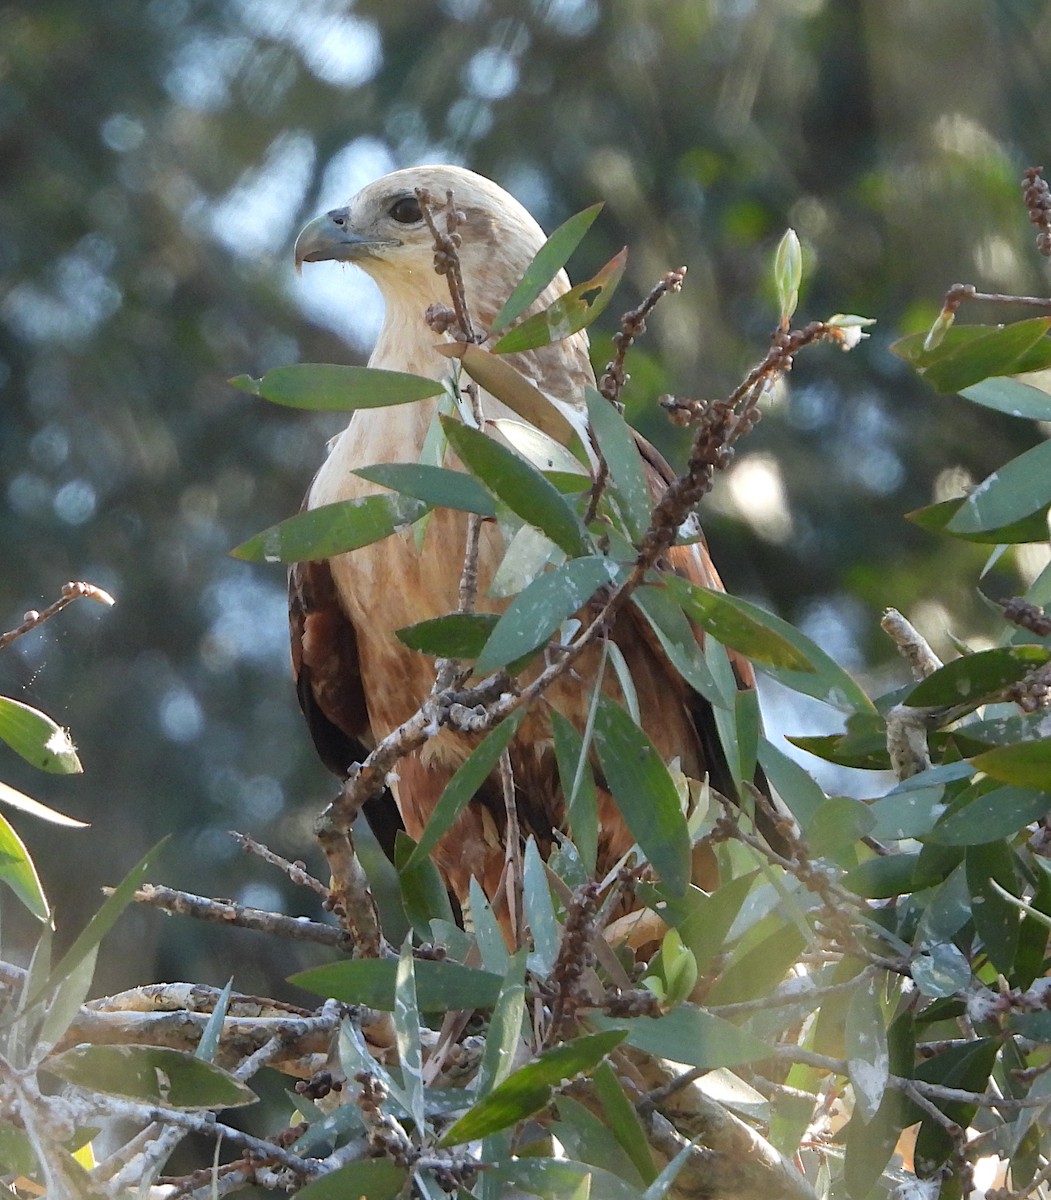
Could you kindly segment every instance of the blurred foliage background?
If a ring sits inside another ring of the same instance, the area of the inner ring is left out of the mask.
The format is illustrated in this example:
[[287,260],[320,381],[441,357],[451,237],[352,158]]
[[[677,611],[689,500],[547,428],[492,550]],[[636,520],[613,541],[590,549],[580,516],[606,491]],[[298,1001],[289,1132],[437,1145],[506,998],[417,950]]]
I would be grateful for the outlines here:
[[[654,402],[665,390],[706,397],[726,392],[761,353],[775,317],[768,263],[786,224],[799,230],[808,261],[799,319],[852,311],[879,319],[872,340],[849,357],[828,349],[806,356],[704,512],[727,584],[797,623],[857,673],[900,671],[877,629],[882,607],[901,607],[944,652],[952,634],[981,640],[994,626],[972,588],[986,552],[914,530],[901,515],[982,477],[1043,432],[931,393],[887,349],[896,336],[928,326],[948,285],[963,280],[994,291],[1047,292],[1019,198],[1018,177],[1051,149],[1046,91],[1051,15],[1041,0],[448,0],[345,4],[332,0],[37,0],[0,9],[0,628],[54,598],[64,580],[86,578],[117,595],[112,612],[81,603],[0,658],[0,690],[43,708],[72,729],[87,769],[83,777],[43,779],[0,746],[0,775],[93,826],[81,833],[18,820],[68,934],[149,844],[171,831],[163,882],[253,903],[311,912],[310,894],[284,895],[282,878],[240,855],[225,830],[238,827],[315,866],[309,824],[334,785],[314,758],[288,679],[283,573],[230,560],[230,547],[295,509],[338,421],[269,408],[228,387],[227,377],[295,361],[363,361],[380,319],[376,293],[362,274],[323,263],[296,279],[289,251],[298,226],[389,169],[422,161],[457,161],[496,178],[550,227],[599,198],[608,208],[570,268],[581,280],[625,242],[632,247],[628,278],[603,327],[674,265],[691,269],[684,295],[663,305],[633,363],[629,415],[673,456],[677,447]],[[110,942],[101,988],[178,977],[269,993],[305,957],[289,946],[280,961],[255,937],[137,913]],[[991,594],[1010,594],[1041,565],[1025,551],[984,583]],[[774,716],[792,732],[813,731],[818,715],[783,709],[772,697]],[[21,918],[2,896],[9,937]]]

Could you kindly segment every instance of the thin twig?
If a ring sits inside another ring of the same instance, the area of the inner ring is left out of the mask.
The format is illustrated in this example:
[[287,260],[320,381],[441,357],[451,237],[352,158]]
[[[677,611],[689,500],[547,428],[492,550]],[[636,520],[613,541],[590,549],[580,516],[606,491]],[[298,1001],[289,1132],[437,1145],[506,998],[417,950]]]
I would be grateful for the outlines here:
[[[212,922],[273,934],[293,940],[306,941],[334,947],[349,952],[355,948],[347,934],[339,929],[303,918],[296,918],[241,905],[229,900],[217,900],[160,886],[146,884],[135,893],[136,902],[159,908],[172,913]],[[104,889],[104,894],[112,894],[112,889]]]
[[79,581],[65,583],[62,587],[60,598],[43,610],[30,610],[25,613],[21,624],[14,629],[0,635],[0,650],[18,638],[28,633],[55,615],[78,598],[89,598],[108,607],[115,605],[115,600],[108,592],[90,583]]
[[230,834],[245,852],[254,855],[285,873],[293,884],[309,888],[326,900],[329,896],[329,888],[309,873],[302,862],[292,862],[277,854],[250,836],[231,829]]

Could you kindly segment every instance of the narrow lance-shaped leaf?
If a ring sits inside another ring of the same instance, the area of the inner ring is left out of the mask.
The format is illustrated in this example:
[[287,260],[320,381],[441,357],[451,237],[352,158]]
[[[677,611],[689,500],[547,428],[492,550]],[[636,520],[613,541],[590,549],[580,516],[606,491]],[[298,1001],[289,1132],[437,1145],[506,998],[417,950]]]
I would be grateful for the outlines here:
[[778,632],[767,619],[768,615],[756,606],[712,588],[702,588],[678,576],[667,574],[661,580],[680,603],[688,616],[723,644],[758,662],[792,671],[813,672],[815,668],[805,655]]
[[608,1062],[603,1062],[594,1072],[592,1080],[611,1130],[621,1146],[630,1157],[644,1184],[650,1184],[658,1175],[649,1143],[633,1103],[628,1098],[615,1072]]
[[847,1010],[845,1038],[849,1077],[853,1086],[856,1103],[864,1121],[868,1122],[873,1119],[886,1091],[889,1075],[889,1056],[885,1024],[882,1011],[874,989],[861,986],[853,995]]
[[961,531],[949,526],[967,502],[968,497],[962,496],[934,503],[904,514],[907,520],[927,531],[938,533],[944,532],[953,537],[981,544],[1020,544],[1046,541],[1048,536],[1047,509],[1039,510],[999,528]]
[[1051,318],[1042,317],[1018,322],[1005,326],[957,326],[948,330],[936,348],[924,351],[925,334],[911,335],[896,342],[891,349],[919,371],[930,384],[942,393],[961,391],[993,376],[1011,375],[1051,366],[1051,343],[1044,337],[1051,327]]
[[453,659],[474,659],[480,654],[499,619],[496,614],[472,612],[448,614],[396,630],[396,636],[406,645],[425,654]]
[[440,1142],[442,1146],[456,1145],[481,1138],[505,1128],[545,1107],[551,1098],[553,1087],[595,1066],[625,1038],[623,1030],[608,1030],[600,1033],[587,1035],[561,1044],[543,1052],[536,1059],[507,1078],[450,1128]]
[[251,1103],[257,1098],[251,1090],[228,1073],[184,1051],[158,1047],[130,1045],[81,1045],[48,1059],[48,1071],[85,1089],[123,1096],[176,1109],[233,1107]]
[[515,353],[539,347],[564,338],[584,328],[599,316],[608,304],[626,266],[628,250],[624,248],[589,280],[571,289],[544,310],[528,318],[501,338],[492,348],[494,354]]
[[966,875],[973,899],[972,916],[976,930],[994,967],[1003,974],[1008,975],[1012,972],[1019,939],[1019,912],[992,885],[993,880],[1013,895],[1017,894],[1019,886],[1015,873],[1012,853],[1006,842],[1000,841],[984,845],[967,847],[965,853]]
[[[390,959],[362,959],[337,962],[305,971],[290,977],[290,981],[314,993],[346,1003],[392,1011],[394,1007],[398,962]],[[504,978],[491,972],[473,969],[451,960],[419,960],[415,965],[418,1006],[423,1012],[437,1012],[490,1007],[495,1003]]]
[[630,831],[670,892],[681,896],[690,882],[691,856],[690,837],[675,785],[660,755],[647,735],[618,704],[604,696],[599,698],[594,731],[594,741],[608,786]]
[[1051,659],[1051,650],[1037,645],[1018,645],[987,650],[960,657],[940,668],[915,686],[904,698],[905,705],[916,707],[952,706],[964,704],[973,706],[997,695],[1007,686],[1020,680],[1030,671]]
[[514,1061],[515,1053],[521,1040],[525,1006],[524,976],[527,952],[524,948],[514,955],[507,968],[505,980],[491,1018],[478,1079],[478,1095],[484,1097],[510,1075]]
[[476,662],[476,672],[483,676],[522,658],[540,646],[544,645],[565,619],[573,615],[587,603],[598,589],[616,579],[618,565],[602,555],[572,559],[538,577],[515,598],[499,619]]
[[616,1028],[626,1032],[628,1044],[651,1054],[689,1065],[713,1068],[730,1067],[769,1056],[770,1048],[747,1030],[687,1002],[678,1006],[658,1019],[648,1017],[634,1018],[593,1018],[603,1028]]
[[355,473],[366,480],[434,506],[474,513],[486,517],[496,517],[496,506],[490,493],[470,475],[447,468],[413,463],[386,463],[358,469]]
[[428,511],[428,505],[416,499],[397,495],[377,494],[356,499],[328,504],[294,516],[254,536],[231,551],[233,556],[243,560],[287,563],[324,559],[374,543],[413,523]]
[[559,949],[559,928],[542,859],[534,838],[530,837],[527,841],[523,858],[523,882],[525,917],[533,938],[534,950],[530,960],[530,969],[543,978],[551,974]]
[[303,1200],[354,1200],[360,1197],[370,1200],[395,1200],[404,1195],[408,1177],[406,1169],[389,1159],[381,1158],[353,1162],[312,1181],[296,1193]]
[[485,487],[523,520],[537,528],[570,555],[583,554],[587,547],[582,523],[570,504],[547,479],[528,462],[493,439],[450,418],[443,418],[442,425],[455,452]]
[[440,381],[400,372],[359,366],[301,363],[274,368],[258,380],[244,374],[231,379],[230,383],[238,389],[288,407],[317,411],[352,411],[358,409],[383,407],[408,403],[438,395],[444,390]]
[[409,1112],[418,1131],[422,1132],[425,1125],[424,1088],[422,1069],[422,1051],[420,1033],[420,1017],[417,1001],[416,985],[411,937],[407,937],[402,947],[397,966],[393,1016],[398,1056]]
[[405,865],[406,870],[413,869],[428,856],[441,837],[449,830],[456,818],[482,785],[499,760],[516,732],[524,716],[525,709],[519,709],[493,729],[479,744],[459,768],[446,786],[422,833],[419,842]]
[[49,975],[46,986],[55,987],[72,972],[87,954],[101,942],[123,912],[132,902],[137,891],[167,840],[167,836],[144,855],[106,899]]
[[54,773],[80,773],[83,769],[67,731],[38,709],[5,696],[0,696],[0,738],[25,759],[37,768]]
[[[1046,743],[1038,743],[1044,750],[1042,763],[1038,773],[1033,770],[1038,782],[1029,786],[1005,786],[982,792],[946,813],[927,833],[927,840],[942,845],[980,845],[1011,836],[1030,823],[1041,819],[1051,811],[1051,797],[1045,789],[1051,780],[1051,747]],[[974,760],[976,766],[996,778],[996,773],[982,765],[983,755]],[[1024,749],[1020,746],[999,748],[1010,751]]]
[[430,858],[424,858],[410,870],[406,865],[416,847],[416,842],[403,831],[399,830],[396,836],[394,851],[394,863],[400,885],[403,907],[413,929],[422,942],[433,940],[431,921],[442,920],[455,924],[448,893],[436,866]]
[[598,824],[595,784],[584,740],[571,723],[556,710],[552,710],[551,716],[555,751],[562,791],[567,803],[569,823],[575,845],[589,875],[594,871],[597,854]]
[[492,323],[491,332],[495,335],[519,317],[537,298],[568,260],[594,222],[604,206],[603,202],[599,202],[572,216],[555,230],[536,254],[520,281]]
[[1047,508],[1051,501],[1051,441],[1043,441],[1012,460],[974,487],[945,528],[948,532],[963,534],[1006,527]]
[[23,904],[38,920],[47,921],[50,917],[50,908],[34,865],[26,847],[8,821],[0,814],[0,881],[7,884]]
[[1006,376],[990,377],[960,391],[960,395],[980,405],[1015,417],[1047,421],[1051,419],[1051,393],[1023,379]]
[[588,386],[585,390],[591,430],[608,468],[612,490],[632,541],[638,543],[648,528],[652,506],[642,461],[633,431],[619,411],[593,388]]
[[0,782],[0,805],[5,805],[53,824],[71,828],[86,828],[88,823],[71,818],[28,796],[7,784]]
[[484,389],[523,419],[563,446],[579,443],[579,431],[564,411],[521,374],[512,364],[475,343],[438,343],[433,349],[449,358],[458,358],[469,376]]

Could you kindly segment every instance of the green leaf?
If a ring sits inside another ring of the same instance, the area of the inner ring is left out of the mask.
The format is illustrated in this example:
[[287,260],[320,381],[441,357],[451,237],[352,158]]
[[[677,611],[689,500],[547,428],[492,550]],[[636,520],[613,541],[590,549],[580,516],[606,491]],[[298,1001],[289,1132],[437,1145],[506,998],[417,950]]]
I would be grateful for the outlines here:
[[233,979],[232,975],[217,998],[204,1030],[194,1052],[196,1057],[206,1062],[213,1062],[218,1049],[233,989]]
[[[560,491],[580,492],[590,486],[591,478],[588,468],[581,462],[561,443],[548,435],[531,423],[505,418],[495,418],[485,424],[500,433],[512,448],[554,482]],[[558,479],[565,479],[565,484],[559,483]]]
[[500,926],[494,914],[490,903],[476,877],[472,876],[469,882],[468,906],[474,927],[473,933],[481,958],[483,968],[487,971],[503,975],[508,971],[511,960]]
[[73,828],[87,828],[89,824],[64,815],[0,781],[0,805],[7,805],[17,810],[59,826]]
[[287,519],[254,536],[231,551],[233,556],[243,560],[287,563],[325,559],[340,553],[348,552],[383,539],[415,522],[429,510],[427,505],[415,499],[389,494],[378,494],[321,506]]
[[[796,670],[775,666],[757,656],[756,663],[764,672],[790,689],[818,699],[842,711],[854,713],[873,713],[873,703],[856,681],[810,639],[784,620],[738,598],[733,598],[734,605],[745,614],[751,614],[757,622],[789,643],[808,664],[806,670]],[[691,616],[688,607],[684,604],[684,610]]]
[[366,1197],[370,1200],[396,1200],[403,1195],[408,1179],[408,1171],[389,1159],[379,1158],[354,1162],[311,1182],[296,1193],[305,1200],[357,1200]]
[[438,1145],[449,1146],[478,1139],[505,1128],[543,1109],[550,1101],[553,1088],[594,1067],[624,1039],[625,1033],[618,1028],[580,1037],[560,1044],[543,1052],[533,1061],[509,1076],[448,1130]]
[[[938,844],[962,846],[983,844],[1009,837],[1028,824],[1039,819],[1051,811],[1051,794],[1026,787],[1005,786],[976,794],[944,815],[927,833],[927,840]],[[1048,769],[1046,765],[1040,777],[1045,786],[1049,780]],[[1023,748],[1007,746],[999,749],[1011,751]],[[1051,757],[1045,757],[1047,763],[1051,765]]]
[[629,1157],[643,1184],[648,1185],[657,1177],[657,1170],[647,1136],[639,1119],[635,1106],[626,1094],[612,1066],[607,1062],[602,1062],[591,1076],[596,1095],[600,1101],[611,1130],[619,1144]]
[[510,1075],[519,1045],[522,1040],[523,1021],[525,1016],[525,994],[524,979],[527,951],[522,948],[511,959],[489,1025],[478,1078],[478,1095],[483,1098]]
[[869,1122],[874,1118],[886,1091],[890,1072],[889,1055],[884,1017],[875,989],[868,987],[859,987],[851,998],[846,1017],[845,1042],[849,1077],[853,1086],[855,1099],[863,1121]]
[[608,697],[600,696],[594,727],[594,742],[606,781],[621,814],[644,854],[657,871],[668,891],[674,895],[683,895],[690,881],[691,847],[687,824],[675,785],[663,761],[647,735],[620,706]]
[[[1051,789],[1051,738],[995,747],[972,757],[970,761],[977,769],[998,780],[1023,787],[1042,789]],[[1045,794],[1043,798],[1046,805],[1051,806],[1051,796]],[[1029,820],[1038,819],[1030,816]]]
[[[980,1094],[985,1092],[1000,1049],[1000,1038],[985,1038],[954,1047],[918,1065],[915,1072],[917,1079]],[[925,1117],[916,1141],[915,1160],[917,1171],[929,1176],[951,1153],[954,1145],[941,1123]],[[968,1128],[977,1110],[976,1105],[950,1102],[935,1101],[936,1105],[963,1130]],[[910,1123],[918,1118],[919,1112],[914,1107]]]
[[815,811],[806,829],[806,837],[815,856],[836,859],[839,853],[854,846],[857,841],[870,834],[875,824],[875,818],[870,809],[863,801],[847,796],[829,796],[824,799]]
[[971,967],[963,953],[953,943],[938,943],[926,948],[913,959],[911,969],[916,987],[925,995],[932,998],[945,998],[966,990],[971,982]]
[[487,734],[457,770],[446,786],[422,833],[419,842],[407,861],[404,869],[414,869],[428,857],[440,838],[447,832],[461,812],[485,781],[514,736],[524,716],[525,708],[517,710]]
[[590,875],[595,869],[598,833],[597,802],[594,779],[583,738],[570,721],[553,708],[551,714],[554,746],[563,795],[566,799],[569,824],[573,839],[585,868]]
[[433,346],[436,351],[460,359],[468,375],[486,391],[531,425],[564,447],[581,443],[580,433],[568,416],[509,362],[475,344],[459,343],[446,343]]
[[690,1066],[713,1068],[728,1067],[769,1057],[772,1048],[745,1029],[689,1003],[682,1003],[661,1017],[611,1018],[596,1015],[593,1020],[601,1029],[617,1029],[626,1032],[627,1043],[644,1052]]
[[[805,946],[804,935],[796,922],[786,923],[784,917],[792,912],[787,902],[776,915],[777,919],[774,925],[774,914],[765,920],[774,926],[770,933],[746,940],[734,953],[727,964],[722,968],[716,981],[706,998],[706,1002],[712,1005],[734,1003],[766,994],[779,984]],[[759,924],[754,929],[763,930],[766,924]]]
[[44,771],[63,774],[80,773],[83,769],[67,731],[42,712],[30,706],[5,696],[0,696],[0,738],[31,764]]
[[[390,959],[361,959],[333,963],[307,970],[290,977],[290,981],[316,994],[350,1004],[356,1004],[388,1011],[393,1011],[398,962]],[[503,982],[502,976],[464,966],[454,961],[421,959],[415,963],[418,1006],[424,1012],[440,1012],[493,1007]]]
[[568,1158],[604,1168],[637,1187],[642,1181],[631,1160],[602,1120],[582,1104],[568,1096],[562,1095],[556,1101],[559,1121],[554,1127],[555,1135],[566,1150]]
[[[1011,460],[976,486],[967,496],[945,528],[947,532],[964,534],[1003,529],[1036,513],[1045,511],[1051,502],[1051,441],[1045,440]],[[1044,536],[1046,540],[1047,530],[1045,522]]]
[[610,485],[631,540],[636,543],[640,542],[649,525],[652,505],[641,456],[633,431],[616,407],[589,385],[585,389],[589,423],[593,437],[609,470]]
[[464,463],[491,492],[524,521],[537,528],[570,555],[585,554],[587,545],[582,524],[574,509],[562,495],[536,468],[489,436],[450,418],[443,418],[442,425],[451,446]]
[[158,1047],[134,1045],[80,1045],[48,1059],[47,1070],[84,1089],[122,1096],[175,1109],[200,1109],[233,1107],[253,1103],[257,1098],[254,1092],[228,1073],[184,1051]]
[[444,389],[443,382],[410,374],[368,367],[301,363],[274,368],[258,380],[242,374],[229,381],[232,385],[243,391],[285,406],[316,411],[348,411],[409,403],[441,394]]
[[398,1060],[409,1113],[417,1130],[422,1134],[425,1127],[424,1086],[422,1070],[422,1052],[420,1028],[420,1015],[417,1003],[416,983],[411,939],[407,937],[402,947],[397,963],[393,1015]]
[[1019,939],[1019,910],[1004,899],[992,885],[993,879],[1012,895],[1018,895],[1019,886],[1015,873],[1012,854],[1006,842],[998,841],[980,846],[968,846],[965,852],[966,875],[972,898],[972,918],[987,955],[997,971],[1005,975],[1012,974]]
[[489,613],[470,612],[466,613],[451,613],[396,630],[396,636],[407,646],[428,655],[453,659],[473,659],[478,657],[498,622],[498,615]]
[[904,704],[914,707],[929,707],[966,705],[973,706],[999,695],[1005,687],[1022,679],[1032,670],[1051,659],[1051,650],[1037,645],[1019,645],[981,651],[953,660],[913,687],[904,698]]
[[703,588],[681,577],[669,574],[662,576],[664,584],[682,606],[687,616],[703,628],[724,645],[736,650],[757,662],[795,672],[813,673],[815,669],[809,658],[772,626],[774,619],[757,606],[712,588]]
[[522,524],[506,544],[506,549],[490,585],[489,596],[495,599],[504,599],[518,595],[550,565],[559,565],[565,558],[565,554],[539,530],[528,524]]
[[492,348],[493,354],[509,354],[537,348],[562,339],[584,328],[597,318],[607,306],[626,266],[628,250],[624,248],[589,280],[570,289],[542,311],[528,318],[498,340]]
[[682,609],[669,590],[663,587],[646,585],[637,589],[632,593],[632,603],[645,616],[673,665],[691,687],[714,705],[721,706],[725,703],[697,640],[697,635]]
[[661,911],[668,923],[678,930],[680,936],[695,958],[700,969],[705,969],[716,956],[724,952],[724,941],[760,877],[756,871],[729,879],[709,895],[693,885],[689,888],[683,897],[665,900],[654,888],[652,897],[648,890],[640,889],[640,896],[644,898],[650,908]]
[[522,658],[546,643],[564,621],[584,607],[598,589],[616,580],[619,565],[604,556],[597,555],[572,559],[536,578],[511,603],[500,617],[477,660],[476,675],[485,676]]
[[550,975],[559,951],[559,925],[556,917],[543,861],[534,839],[531,835],[527,841],[523,858],[523,884],[525,917],[533,940],[534,950],[530,958],[530,969],[539,976],[546,977]]
[[813,815],[826,798],[824,792],[815,780],[801,765],[764,737],[760,737],[757,754],[758,760],[769,782],[788,808],[803,830],[808,830]]
[[843,879],[843,885],[859,896],[870,899],[884,899],[908,893],[912,891],[918,855],[914,853],[902,853],[874,857],[864,861],[849,870]]
[[1046,391],[1020,379],[1012,377],[997,376],[985,379],[960,391],[960,395],[980,405],[1015,417],[1046,421],[1051,421],[1051,395]]
[[[492,1169],[485,1172],[484,1178],[493,1180],[494,1185],[506,1184],[515,1189],[514,1194],[540,1197],[544,1200],[576,1200],[577,1190],[585,1179],[591,1179],[591,1200],[639,1200],[638,1190],[622,1180],[616,1175],[599,1167],[563,1159],[522,1157],[505,1159]],[[503,1190],[493,1195],[504,1195]]]
[[774,277],[779,303],[779,316],[783,328],[787,329],[798,303],[798,293],[802,278],[802,252],[798,236],[794,229],[789,228],[783,236],[776,251],[774,265]]
[[566,263],[604,207],[604,202],[599,202],[575,214],[556,229],[536,254],[518,284],[493,321],[490,332],[495,335],[513,322],[535,301]]
[[106,899],[50,974],[47,985],[53,988],[74,971],[82,961],[103,939],[123,912],[133,901],[136,893],[167,840],[166,837],[144,855]]
[[788,742],[820,758],[843,766],[873,770],[887,770],[890,766],[886,743],[887,732],[884,718],[874,711],[852,713],[847,719],[845,732],[831,735],[790,735],[785,737]]
[[408,866],[416,847],[416,842],[403,831],[399,830],[396,836],[394,850],[394,864],[397,870],[405,912],[413,929],[422,942],[431,940],[431,921],[437,919],[454,923],[454,918],[447,890],[435,865],[429,857],[425,857],[412,866]]
[[472,513],[491,518],[496,516],[496,506],[490,493],[470,475],[444,467],[409,463],[385,463],[359,469],[354,473],[368,481],[424,502],[433,507],[442,507]]
[[0,881],[8,885],[26,908],[40,921],[50,921],[51,912],[34,864],[26,847],[6,818],[0,813]]
[[1047,509],[1039,511],[1001,528],[962,532],[950,526],[955,516],[967,502],[968,498],[964,496],[943,501],[906,513],[904,517],[919,527],[937,533],[944,532],[956,538],[981,544],[1021,544],[1046,541],[1048,537]]
[[57,986],[48,1000],[45,1016],[36,1039],[38,1052],[42,1047],[52,1047],[59,1042],[79,1014],[81,1007],[88,998],[93,980],[99,946],[94,946],[77,965]]
[[956,326],[948,330],[938,347],[927,352],[923,348],[926,334],[911,335],[898,341],[890,349],[908,362],[938,391],[944,393],[958,392],[991,377],[1016,374],[1024,370],[1034,370],[1051,365],[1051,343],[1046,342],[1044,336],[1051,327],[1051,318],[1035,318],[1004,326]]

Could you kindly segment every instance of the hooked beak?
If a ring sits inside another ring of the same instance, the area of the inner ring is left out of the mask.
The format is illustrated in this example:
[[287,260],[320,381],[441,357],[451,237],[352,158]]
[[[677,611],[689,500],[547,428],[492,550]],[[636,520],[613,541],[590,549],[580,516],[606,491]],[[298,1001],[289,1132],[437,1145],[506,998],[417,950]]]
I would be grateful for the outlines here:
[[367,256],[374,248],[396,246],[401,243],[395,240],[369,239],[353,229],[348,208],[332,209],[308,223],[300,233],[293,248],[296,271],[300,272],[302,263],[322,261],[355,261]]

